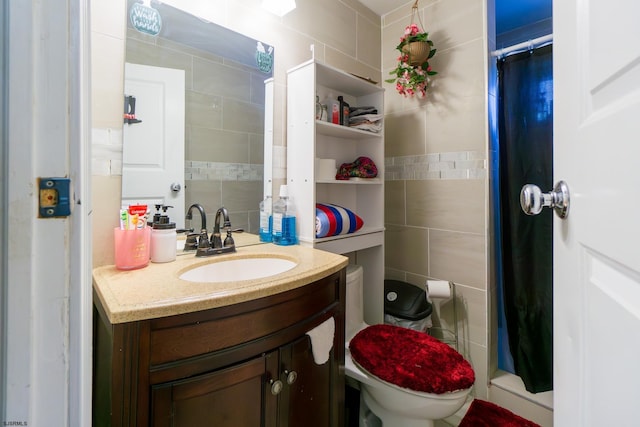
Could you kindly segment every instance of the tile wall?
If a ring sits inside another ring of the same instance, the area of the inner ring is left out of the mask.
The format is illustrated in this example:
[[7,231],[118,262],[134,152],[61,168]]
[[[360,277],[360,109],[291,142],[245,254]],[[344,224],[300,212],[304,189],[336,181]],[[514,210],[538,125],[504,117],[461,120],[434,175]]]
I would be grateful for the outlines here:
[[[429,278],[456,282],[460,350],[473,364],[477,379],[474,392],[477,397],[487,397],[488,343],[488,250],[487,203],[488,199],[487,44],[486,0],[428,0],[420,2],[415,23],[426,28],[437,52],[429,63],[437,73],[425,98],[405,98],[396,92],[393,84],[385,83],[385,143],[386,147],[385,218],[386,225],[385,256],[386,277],[401,280],[423,287]],[[384,75],[394,68],[399,53],[395,48],[406,25],[410,24],[413,1],[382,18],[382,66]],[[453,321],[451,304],[446,304],[435,322],[449,328]]]

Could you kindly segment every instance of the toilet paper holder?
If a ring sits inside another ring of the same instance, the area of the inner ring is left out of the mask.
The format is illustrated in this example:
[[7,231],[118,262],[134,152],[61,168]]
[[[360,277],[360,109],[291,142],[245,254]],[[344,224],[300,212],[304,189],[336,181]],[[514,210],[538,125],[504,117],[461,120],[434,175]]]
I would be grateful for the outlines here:
[[[451,301],[451,306],[453,314],[453,325],[447,328],[440,326],[433,326],[429,329],[428,333],[441,341],[454,347],[458,352],[458,324],[457,307],[456,286],[454,282],[450,281],[448,283],[449,291],[448,296],[440,290],[429,295],[429,281],[434,285],[434,281],[427,280],[427,295],[433,305],[434,311],[438,316],[438,320],[441,321],[441,307],[445,302]],[[442,286],[440,281],[436,281],[436,286]]]

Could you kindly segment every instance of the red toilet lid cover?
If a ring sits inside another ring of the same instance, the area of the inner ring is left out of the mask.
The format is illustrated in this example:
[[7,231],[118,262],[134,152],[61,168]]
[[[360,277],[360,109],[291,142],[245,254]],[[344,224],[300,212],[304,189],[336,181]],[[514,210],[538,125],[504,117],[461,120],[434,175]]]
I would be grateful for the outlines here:
[[382,380],[404,388],[420,392],[440,394],[469,388],[473,385],[475,378],[473,368],[461,355],[451,347],[426,333],[394,325],[381,324],[367,327],[354,336],[349,345],[352,359],[365,370]]

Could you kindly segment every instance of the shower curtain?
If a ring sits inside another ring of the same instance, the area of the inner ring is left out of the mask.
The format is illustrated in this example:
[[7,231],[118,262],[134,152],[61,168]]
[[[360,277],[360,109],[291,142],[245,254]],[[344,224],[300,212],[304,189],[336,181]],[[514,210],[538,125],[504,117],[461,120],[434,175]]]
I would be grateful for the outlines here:
[[537,216],[526,216],[520,208],[519,196],[522,186],[529,183],[538,185],[545,192],[552,188],[553,166],[553,120],[552,45],[509,56],[498,61],[499,94],[498,109],[499,143],[499,156],[500,226],[498,232],[501,236],[502,261],[502,309],[515,373],[521,377],[528,391],[534,393],[552,390],[553,382],[552,335],[553,331],[552,302],[553,279],[552,228],[552,209],[547,209]]

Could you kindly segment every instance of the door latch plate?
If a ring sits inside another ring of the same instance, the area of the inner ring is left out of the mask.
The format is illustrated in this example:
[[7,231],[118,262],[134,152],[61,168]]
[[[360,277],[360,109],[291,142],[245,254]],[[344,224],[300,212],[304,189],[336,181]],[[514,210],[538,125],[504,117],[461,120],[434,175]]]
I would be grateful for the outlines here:
[[44,218],[65,217],[70,215],[70,178],[39,178],[39,217]]

